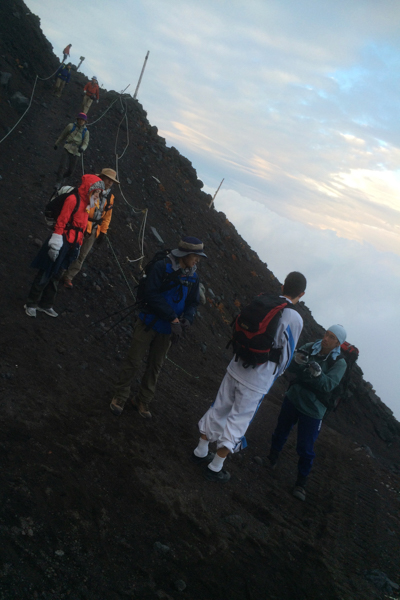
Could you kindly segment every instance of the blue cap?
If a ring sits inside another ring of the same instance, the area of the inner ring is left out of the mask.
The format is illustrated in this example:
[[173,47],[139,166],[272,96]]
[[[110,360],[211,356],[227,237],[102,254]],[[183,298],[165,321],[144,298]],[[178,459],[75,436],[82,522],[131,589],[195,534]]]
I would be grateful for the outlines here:
[[341,346],[346,340],[347,334],[343,326],[339,324],[329,326],[328,330],[336,336]]

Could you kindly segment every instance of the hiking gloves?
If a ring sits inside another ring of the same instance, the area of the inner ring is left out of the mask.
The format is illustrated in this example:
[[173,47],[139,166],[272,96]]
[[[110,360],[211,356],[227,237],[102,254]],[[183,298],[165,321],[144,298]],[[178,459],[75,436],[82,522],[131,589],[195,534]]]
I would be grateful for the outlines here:
[[306,368],[307,368],[311,376],[316,377],[320,376],[322,371],[321,367],[317,362],[313,361],[311,362],[310,362]]
[[183,331],[181,322],[172,322],[170,323],[171,327],[171,343],[174,344],[178,343],[182,335]]
[[48,242],[48,248],[49,246],[48,255],[49,257],[54,263],[57,259],[60,251],[63,245],[63,236],[59,234],[53,233]]
[[51,247],[49,247],[48,254],[48,255],[53,262],[55,262],[57,259],[59,254],[59,250]]
[[102,245],[104,242],[106,235],[105,233],[101,232],[100,233],[96,239],[96,243],[99,245]]
[[85,152],[83,151],[85,150],[81,147],[78,148],[79,153]]
[[308,363],[309,355],[303,351],[299,350],[297,351],[296,351],[294,355],[294,359],[297,364],[304,365]]
[[191,324],[188,319],[184,318],[181,318],[180,321],[181,326],[183,331],[185,332],[190,326]]

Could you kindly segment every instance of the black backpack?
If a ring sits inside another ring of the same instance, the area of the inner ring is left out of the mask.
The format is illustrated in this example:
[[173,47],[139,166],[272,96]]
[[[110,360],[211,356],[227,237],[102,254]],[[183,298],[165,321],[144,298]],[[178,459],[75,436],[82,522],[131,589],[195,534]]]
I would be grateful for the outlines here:
[[70,220],[72,228],[72,222],[74,214],[76,213],[80,205],[80,197],[77,189],[69,186],[64,186],[54,194],[52,196],[50,200],[47,204],[44,211],[45,219],[48,226],[54,227],[64,205],[64,203],[67,197],[73,194],[76,196],[76,205],[71,214]]
[[231,340],[227,343],[227,348],[232,345],[236,361],[242,359],[244,368],[250,367],[255,368],[258,364],[263,364],[269,361],[278,363],[282,352],[282,348],[274,348],[274,340],[278,325],[282,312],[286,308],[290,308],[295,310],[293,305],[285,299],[276,295],[260,294],[253,299],[251,303],[245,306],[233,322],[233,334]]
[[[346,362],[346,370],[341,380],[336,388],[331,393],[326,403],[322,403],[327,406],[327,413],[336,411],[339,405],[346,397],[352,370],[359,356],[359,349],[345,341],[341,346],[341,352],[339,356],[336,360],[340,358],[344,359]],[[329,359],[331,367],[333,364],[333,359]]]
[[[163,260],[166,266],[167,261],[167,257],[171,252],[172,250],[166,249],[157,252],[153,257],[146,265],[140,275],[138,284],[136,287],[136,305],[140,308],[146,308],[145,291],[147,278],[157,262]],[[178,285],[183,285],[180,280],[181,272],[179,270],[171,273],[166,273],[161,286],[160,292],[166,291],[172,287],[176,287]]]

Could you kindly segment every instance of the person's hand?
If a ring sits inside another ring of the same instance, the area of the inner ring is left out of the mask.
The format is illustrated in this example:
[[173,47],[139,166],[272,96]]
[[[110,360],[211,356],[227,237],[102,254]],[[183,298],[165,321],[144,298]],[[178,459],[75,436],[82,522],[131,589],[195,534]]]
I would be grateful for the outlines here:
[[171,343],[174,344],[178,343],[183,333],[182,326],[179,320],[175,322],[171,322]]
[[188,319],[184,318],[180,318],[179,322],[180,322],[182,329],[183,334],[186,336],[187,332],[191,325],[190,321]]
[[316,377],[320,376],[322,372],[321,366],[317,363],[318,362],[313,361],[308,364],[307,368],[311,376]]
[[99,102],[99,100],[96,100],[97,105]]
[[309,358],[308,354],[303,351],[299,350],[297,350],[294,355],[294,359],[297,364],[304,365],[308,363]]
[[85,150],[81,147],[78,148],[79,153],[83,153],[84,151]]
[[58,146],[56,145],[54,145],[54,150],[57,150],[58,148]]
[[101,231],[96,239],[96,243],[99,245],[102,245],[104,242],[106,235],[106,234],[102,232]]
[[48,254],[48,255],[53,262],[55,262],[57,259],[59,254],[59,250],[51,247],[49,247]]

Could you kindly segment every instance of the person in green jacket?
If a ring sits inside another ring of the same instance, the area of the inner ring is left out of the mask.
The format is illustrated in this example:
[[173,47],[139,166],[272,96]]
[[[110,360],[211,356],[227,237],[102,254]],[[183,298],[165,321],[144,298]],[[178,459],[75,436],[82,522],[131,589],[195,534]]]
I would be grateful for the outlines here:
[[347,366],[345,359],[341,355],[341,345],[346,339],[346,332],[342,325],[332,325],[326,332],[323,338],[314,343],[305,344],[294,354],[294,359],[288,370],[296,375],[296,378],[286,393],[272,438],[270,453],[268,457],[271,467],[275,468],[281,451],[293,426],[298,423],[296,451],[299,456],[297,478],[293,492],[294,497],[304,501],[306,497],[305,486],[315,457],[314,444],[320,432],[322,421],[327,409],[326,405],[332,392],[339,384],[345,373]]
[[58,190],[63,184],[64,180],[72,176],[76,167],[78,159],[87,148],[89,143],[89,132],[87,126],[87,115],[84,113],[78,113],[75,123],[71,123],[67,125],[55,143],[54,150],[57,150],[59,145],[64,142],[63,151],[57,173],[57,182],[55,186]]

